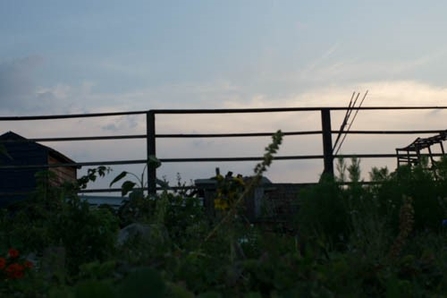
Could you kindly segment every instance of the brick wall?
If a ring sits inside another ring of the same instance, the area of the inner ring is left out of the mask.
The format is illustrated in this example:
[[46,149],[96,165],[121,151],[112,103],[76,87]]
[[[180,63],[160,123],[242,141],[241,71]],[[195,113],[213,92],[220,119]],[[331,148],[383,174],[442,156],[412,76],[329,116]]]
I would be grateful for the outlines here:
[[299,195],[301,191],[315,184],[279,183],[271,184],[265,194],[264,200],[264,204],[267,214],[260,216],[265,217],[288,218],[294,215],[298,211],[298,207],[297,200]]

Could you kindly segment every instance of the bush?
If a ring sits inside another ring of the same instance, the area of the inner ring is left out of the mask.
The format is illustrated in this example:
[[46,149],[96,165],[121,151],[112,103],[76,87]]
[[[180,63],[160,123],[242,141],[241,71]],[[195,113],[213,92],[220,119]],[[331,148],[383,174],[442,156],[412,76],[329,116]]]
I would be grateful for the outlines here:
[[396,172],[392,173],[390,179],[384,183],[377,193],[378,200],[381,214],[388,214],[392,221],[389,228],[394,230],[395,235],[397,233],[398,221],[398,213],[403,203],[403,197],[411,197],[413,200],[415,222],[414,227],[416,232],[422,232],[426,230],[439,231],[441,228],[441,221],[445,218],[446,212],[440,199],[444,197],[445,182],[437,180],[433,177],[433,172],[426,169],[422,166],[418,166],[411,168],[406,166],[398,168]]
[[323,176],[319,183],[310,189],[306,190],[299,194],[299,211],[297,215],[297,221],[300,237],[304,237],[305,239],[322,237],[328,240],[332,245],[336,245],[346,240],[349,235],[349,217],[347,201],[344,195],[343,191],[333,178],[328,176]]

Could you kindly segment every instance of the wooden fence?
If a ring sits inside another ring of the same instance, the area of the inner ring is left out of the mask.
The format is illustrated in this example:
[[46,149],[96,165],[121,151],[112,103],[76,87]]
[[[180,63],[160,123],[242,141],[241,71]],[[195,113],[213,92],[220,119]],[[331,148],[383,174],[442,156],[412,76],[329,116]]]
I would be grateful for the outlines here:
[[[332,129],[331,113],[335,111],[347,111],[348,107],[298,107],[294,108],[262,108],[240,109],[162,109],[142,111],[82,114],[39,116],[12,116],[0,117],[0,126],[4,132],[10,130],[3,123],[7,121],[14,121],[31,123],[36,120],[53,121],[60,119],[79,118],[87,118],[117,116],[146,115],[146,134],[129,135],[70,137],[42,137],[29,139],[30,141],[43,142],[65,142],[111,140],[140,139],[146,139],[146,157],[157,156],[157,140],[164,138],[237,138],[271,136],[274,132],[241,133],[230,133],[202,134],[198,133],[190,134],[165,134],[157,133],[157,115],[214,114],[250,114],[296,112],[319,112],[321,119],[321,129],[317,130],[283,131],[285,136],[314,135],[321,135],[321,143],[323,154],[311,155],[304,155],[276,156],[275,160],[300,160],[319,159],[324,161],[323,173],[334,174],[334,159],[340,157],[349,158],[355,155],[334,155],[333,148],[333,136],[341,133],[354,134],[414,134],[418,135],[439,133],[446,130],[442,128],[435,130],[363,130],[341,131]],[[223,157],[189,158],[179,156],[174,158],[164,158],[159,160],[163,163],[204,162],[223,162],[258,161],[262,160],[263,156],[243,157]],[[49,166],[60,167],[111,165],[134,164],[146,164],[149,159],[133,159],[129,160],[103,160],[84,162],[54,164]],[[362,107],[352,108],[356,110],[372,110],[378,112],[388,110],[443,110],[447,108],[443,106],[420,106],[414,107],[398,106],[394,107]],[[147,172],[149,193],[156,193],[156,169],[148,167]],[[359,158],[397,158],[396,154],[355,154]],[[28,164],[19,166],[15,168],[41,168],[49,165]],[[96,189],[89,192],[99,192],[104,190]],[[0,165],[0,169],[9,167]]]

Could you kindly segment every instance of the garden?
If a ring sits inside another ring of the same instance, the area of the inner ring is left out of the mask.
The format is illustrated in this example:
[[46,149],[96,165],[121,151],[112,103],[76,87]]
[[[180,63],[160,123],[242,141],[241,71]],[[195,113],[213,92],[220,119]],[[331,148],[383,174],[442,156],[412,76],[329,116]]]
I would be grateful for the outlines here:
[[[301,192],[297,198],[298,211],[288,221],[286,229],[283,224],[254,224],[244,217],[244,200],[249,196],[271,164],[282,142],[282,135],[279,130],[265,149],[264,160],[255,166],[253,175],[248,179],[239,176],[227,178],[217,174],[214,178],[217,186],[212,217],[203,207],[199,196],[186,188],[170,189],[166,187],[155,195],[146,194],[144,177],[125,172],[118,174],[111,184],[121,183],[122,193],[127,199],[119,209],[106,205],[93,207],[76,195],[91,182],[111,173],[103,166],[91,169],[75,183],[55,186],[49,182],[50,171],[38,173],[38,188],[30,199],[0,210],[0,297],[211,297],[244,297],[251,298],[274,297],[447,297],[447,159],[443,158],[430,168],[425,161],[413,167],[404,166],[391,173],[387,168],[372,168],[368,184],[363,183],[360,159],[338,160],[336,177],[322,175],[318,184]],[[147,166],[159,167],[157,159],[153,156]]]

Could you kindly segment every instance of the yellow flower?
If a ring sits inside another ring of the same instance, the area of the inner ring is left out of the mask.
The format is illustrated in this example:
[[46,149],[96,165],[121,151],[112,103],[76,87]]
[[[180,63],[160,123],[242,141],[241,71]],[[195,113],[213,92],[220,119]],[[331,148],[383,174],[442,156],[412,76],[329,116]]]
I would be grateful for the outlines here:
[[244,186],[245,186],[245,183],[242,175],[238,175],[235,179],[234,177],[234,181],[238,183],[239,185]]
[[229,208],[228,204],[226,200],[217,198],[217,199],[214,200],[214,205],[215,209],[220,210],[225,210]]

